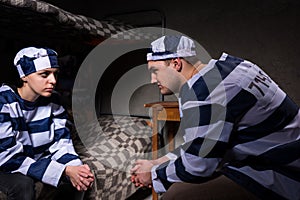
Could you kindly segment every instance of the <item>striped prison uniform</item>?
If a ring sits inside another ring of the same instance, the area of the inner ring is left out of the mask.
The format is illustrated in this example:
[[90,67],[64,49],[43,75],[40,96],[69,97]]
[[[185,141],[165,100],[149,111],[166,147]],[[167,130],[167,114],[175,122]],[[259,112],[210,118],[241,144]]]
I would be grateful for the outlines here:
[[179,94],[179,103],[181,115],[181,126],[184,131],[184,143],[167,155],[171,161],[152,167],[152,178],[155,191],[159,193],[164,192],[175,182],[201,183],[206,181],[217,173],[223,174],[237,183],[264,199],[268,197],[274,199],[300,199],[300,117],[299,108],[278,86],[265,72],[256,65],[248,61],[223,53],[219,60],[212,60],[183,86]]
[[65,110],[59,103],[58,93],[54,93],[49,97],[39,97],[37,101],[31,102],[22,99],[17,93],[17,91],[6,85],[2,85],[0,89],[0,171],[10,173],[20,172],[44,183],[57,186],[66,166],[71,165],[77,166],[82,164],[82,163],[75,151],[72,143],[69,130],[66,126],[67,120],[67,115]]

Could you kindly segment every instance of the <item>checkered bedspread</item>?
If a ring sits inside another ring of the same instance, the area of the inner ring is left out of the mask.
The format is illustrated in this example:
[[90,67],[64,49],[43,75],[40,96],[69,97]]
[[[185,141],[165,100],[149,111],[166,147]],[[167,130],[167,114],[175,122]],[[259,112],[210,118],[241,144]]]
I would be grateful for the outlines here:
[[[87,148],[82,144],[77,135],[74,141],[76,149],[84,162],[90,165],[93,170],[96,177],[95,183],[91,191],[87,195],[89,199],[124,199],[136,191],[136,189],[130,181],[130,175],[129,171],[134,161],[138,158],[142,158],[147,155],[151,150],[151,129],[147,124],[145,119],[136,117],[122,116],[113,116],[109,115],[107,116],[103,116],[99,118],[100,125],[103,139],[98,138],[94,144]],[[87,124],[87,132],[94,128],[99,128],[100,127],[91,124]]]

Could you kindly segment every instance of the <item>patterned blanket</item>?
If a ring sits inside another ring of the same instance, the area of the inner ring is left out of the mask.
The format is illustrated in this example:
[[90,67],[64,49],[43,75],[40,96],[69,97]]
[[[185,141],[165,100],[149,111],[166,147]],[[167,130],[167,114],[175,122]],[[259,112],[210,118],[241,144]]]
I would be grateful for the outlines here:
[[[74,140],[76,149],[84,162],[90,165],[96,177],[96,180],[92,190],[87,195],[88,199],[124,199],[136,191],[136,189],[130,181],[130,175],[129,171],[134,161],[138,158],[144,158],[151,154],[151,129],[147,124],[145,119],[136,117],[122,116],[113,116],[110,115],[106,116],[99,117],[100,126],[102,130],[97,130],[102,133],[103,139],[98,138],[96,142],[87,149],[79,139],[77,134]],[[99,126],[88,124],[87,127],[87,134],[92,129]]]

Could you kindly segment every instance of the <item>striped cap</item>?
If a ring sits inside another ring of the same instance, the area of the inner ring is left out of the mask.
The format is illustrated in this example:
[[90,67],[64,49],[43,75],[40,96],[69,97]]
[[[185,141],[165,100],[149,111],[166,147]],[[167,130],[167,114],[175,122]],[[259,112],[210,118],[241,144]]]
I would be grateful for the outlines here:
[[147,61],[152,60],[161,60],[180,57],[184,57],[195,56],[196,54],[195,45],[193,41],[189,38],[185,36],[175,35],[168,35],[160,38],[156,40],[151,43],[151,52],[147,54]]
[[35,72],[41,70],[48,68],[57,68],[59,67],[57,57],[57,53],[53,50],[48,48],[44,48],[26,47],[28,48],[21,49],[16,55],[14,59],[14,64],[17,68],[20,78]]

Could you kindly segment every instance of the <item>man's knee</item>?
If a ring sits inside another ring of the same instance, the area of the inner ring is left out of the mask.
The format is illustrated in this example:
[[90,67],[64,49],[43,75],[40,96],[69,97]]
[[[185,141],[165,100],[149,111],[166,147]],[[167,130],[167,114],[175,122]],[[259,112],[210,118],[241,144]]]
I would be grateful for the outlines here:
[[162,199],[165,200],[169,200],[184,199],[184,195],[182,191],[182,185],[184,184],[180,183],[175,183],[162,195]]

